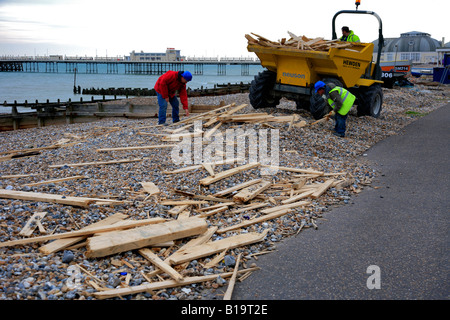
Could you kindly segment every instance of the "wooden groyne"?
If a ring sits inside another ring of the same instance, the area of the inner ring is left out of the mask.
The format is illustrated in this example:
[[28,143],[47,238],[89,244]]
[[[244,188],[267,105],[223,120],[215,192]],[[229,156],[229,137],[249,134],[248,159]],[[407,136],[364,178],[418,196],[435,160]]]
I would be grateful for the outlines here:
[[[23,103],[4,103],[3,107],[11,107],[11,114],[0,114],[0,131],[5,131],[30,128],[37,127],[41,127],[58,124],[88,122],[97,120],[105,111],[104,105],[115,99],[106,99],[85,101],[81,100],[76,102],[71,101],[61,102],[59,99],[55,102],[49,102],[39,103],[37,100],[34,104],[26,101]],[[31,112],[18,112],[18,107],[29,108]],[[124,110],[122,105],[119,110]],[[109,108],[106,112],[108,114]]]
[[[56,102],[43,104],[35,107],[36,111],[19,113],[17,111],[17,106],[23,106],[26,104],[12,106],[12,114],[0,114],[0,131],[7,131],[55,125],[69,124],[91,122],[108,117],[137,118],[157,118],[159,109],[158,104],[134,104],[124,100],[122,104],[120,100],[102,100],[94,102],[90,101],[86,103],[74,102],[60,103]],[[189,105],[189,113],[201,113],[209,111],[222,106],[222,104],[217,106],[213,105]],[[167,109],[167,117],[171,118],[171,106],[169,105]]]
[[[43,103],[38,102],[30,103],[26,101],[23,103],[10,103],[4,102],[3,107],[11,107],[11,114],[0,114],[0,131],[5,131],[38,127],[43,127],[48,125],[67,124],[87,122],[95,121],[104,117],[115,117],[142,118],[157,117],[159,108],[156,102],[145,105],[135,105],[128,102],[119,103],[117,96],[131,97],[156,96],[154,89],[129,88],[120,88],[94,89],[82,89],[82,94],[103,95],[102,99],[95,100],[93,96],[90,101],[83,101],[82,97],[79,101],[70,101],[62,102],[58,99],[55,103],[48,100]],[[248,92],[250,84],[241,82],[234,84],[217,84],[212,88],[188,89],[188,97],[215,96]],[[189,107],[191,113],[202,112],[216,107],[212,106],[196,106],[194,105]],[[18,107],[29,108],[31,112],[18,112]],[[105,96],[114,96],[114,99],[106,99]],[[169,105],[167,112],[170,117],[171,109]]]
[[[228,94],[232,94],[248,92],[251,83],[247,83],[239,82],[241,83],[230,84],[232,83],[222,84],[215,84],[213,88],[204,88],[192,89],[188,88],[187,93],[189,97],[211,96]],[[156,93],[154,89],[142,88],[85,88],[81,90],[81,94],[90,95],[117,96],[156,96]]]

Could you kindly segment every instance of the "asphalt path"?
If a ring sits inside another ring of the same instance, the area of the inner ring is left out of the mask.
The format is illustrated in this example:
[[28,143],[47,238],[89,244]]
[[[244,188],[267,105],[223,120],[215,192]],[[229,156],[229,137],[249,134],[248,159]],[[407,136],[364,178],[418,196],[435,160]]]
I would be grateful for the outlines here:
[[242,282],[237,283],[233,292],[232,300],[448,300],[450,295],[449,276],[449,208],[450,190],[449,186],[450,132],[450,103],[406,126],[399,134],[384,139],[368,150],[365,157],[379,173],[370,186],[352,199],[352,203],[332,210],[324,215],[316,230],[312,228],[301,231],[296,237],[292,237],[277,244],[276,252],[259,256],[256,264],[262,268]]

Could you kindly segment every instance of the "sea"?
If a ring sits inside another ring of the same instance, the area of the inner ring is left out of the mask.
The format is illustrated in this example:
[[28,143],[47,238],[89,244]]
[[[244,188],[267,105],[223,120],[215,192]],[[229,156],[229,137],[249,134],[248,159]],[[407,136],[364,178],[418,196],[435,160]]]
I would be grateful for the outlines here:
[[[82,69],[75,73],[68,73],[64,71],[54,72],[45,72],[45,63],[39,63],[39,72],[18,71],[14,72],[0,72],[0,113],[11,113],[11,107],[3,107],[3,103],[22,103],[26,101],[30,103],[39,102],[55,102],[59,100],[63,102],[70,100],[79,102],[81,97],[84,101],[103,98],[103,96],[97,96],[78,94],[73,93],[74,85],[82,89],[89,88],[145,88],[152,89],[160,75],[133,74],[127,73],[119,68],[117,73],[108,73],[106,64],[99,64],[97,73],[89,73]],[[194,70],[190,70],[188,64],[186,69],[193,73],[193,79],[186,86],[191,89],[212,88],[217,84],[223,84],[250,83],[259,72],[263,71],[263,67],[259,65],[249,65],[248,75],[241,75],[241,65],[227,65],[225,70],[221,69],[219,74],[218,65],[203,65],[203,74],[196,75]],[[18,107],[18,112],[31,112],[31,108]],[[113,99],[113,96],[105,96],[106,99]],[[118,95],[117,99],[126,98]]]

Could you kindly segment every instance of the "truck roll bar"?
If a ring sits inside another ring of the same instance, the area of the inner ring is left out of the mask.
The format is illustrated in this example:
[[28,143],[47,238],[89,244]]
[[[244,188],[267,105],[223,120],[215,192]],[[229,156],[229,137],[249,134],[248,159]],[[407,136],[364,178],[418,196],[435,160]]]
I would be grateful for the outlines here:
[[367,14],[375,16],[378,20],[379,24],[378,43],[378,48],[376,65],[380,65],[381,52],[383,47],[384,47],[384,40],[382,30],[382,21],[378,14],[372,11],[368,11],[346,10],[341,10],[334,15],[332,21],[332,40],[336,39],[338,38],[336,34],[335,21],[338,15],[343,14]]

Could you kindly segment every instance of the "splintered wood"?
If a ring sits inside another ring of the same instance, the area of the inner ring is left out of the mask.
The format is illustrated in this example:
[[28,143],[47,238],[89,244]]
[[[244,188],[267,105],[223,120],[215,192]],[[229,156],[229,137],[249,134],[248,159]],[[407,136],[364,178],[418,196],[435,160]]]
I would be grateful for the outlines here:
[[309,38],[305,36],[298,36],[288,31],[290,37],[289,39],[283,38],[275,42],[254,33],[250,33],[256,37],[256,39],[247,33],[245,36],[248,41],[248,44],[254,44],[263,46],[267,47],[284,48],[291,48],[301,50],[323,51],[327,51],[331,48],[350,48],[358,45],[350,42],[343,42],[338,39],[332,40],[326,40],[320,37],[316,38]]
[[[221,273],[222,278],[231,277],[225,300],[231,297],[237,274],[242,273],[246,276],[256,268],[239,270],[239,266],[252,257],[237,253],[234,249],[265,241],[268,233],[285,232],[285,221],[297,221],[300,226],[297,232],[311,226],[317,229],[317,223],[312,219],[305,221],[306,212],[312,209],[331,188],[347,188],[355,181],[345,172],[331,173],[309,168],[270,165],[258,162],[247,163],[239,157],[199,163],[160,172],[164,175],[185,175],[190,178],[191,172],[197,170],[204,175],[196,181],[198,189],[187,189],[180,185],[165,184],[165,180],[159,180],[158,185],[150,181],[139,182],[141,190],[131,192],[133,201],[102,199],[0,189],[0,198],[37,201],[86,208],[92,205],[125,205],[141,200],[142,207],[154,205],[158,217],[136,220],[131,220],[127,214],[119,212],[87,226],[77,226],[78,230],[56,233],[45,230],[46,211],[39,210],[25,220],[20,232],[9,241],[0,242],[0,248],[33,243],[43,243],[39,248],[40,254],[50,254],[69,248],[85,249],[84,256],[89,259],[107,258],[113,255],[133,250],[155,269],[149,273],[139,271],[148,282],[142,285],[130,286],[133,282],[131,274],[127,274],[123,287],[111,289],[86,270],[82,269],[92,279],[87,282],[99,292],[94,294],[98,299],[102,299],[214,280],[219,274],[196,277],[188,277],[185,270],[191,261],[198,260],[197,265],[207,269],[220,264],[226,254],[239,256],[233,272]],[[138,132],[163,141],[178,141],[182,139],[211,138],[227,125],[238,126],[244,123],[265,124],[269,122],[289,124],[289,128],[300,119],[299,115],[275,116],[264,113],[249,113],[239,114],[247,105],[230,104],[181,120],[177,129],[168,127],[158,133]],[[258,41],[247,35],[250,42],[270,46],[290,46],[305,50],[317,50],[337,43],[291,35],[291,39],[275,43],[258,35]],[[148,158],[132,158],[67,164],[49,165],[50,168],[108,165],[142,161]],[[116,148],[100,148],[95,151],[101,153],[118,151],[129,152],[137,150],[171,148],[177,146],[168,144],[141,145]],[[30,186],[88,179],[84,176],[71,176],[25,184]],[[114,264],[133,268],[133,264],[113,257]],[[30,175],[1,176],[0,178],[25,178]],[[272,171],[272,175],[262,174],[266,169]],[[62,141],[52,147],[59,147],[67,142]],[[268,227],[269,221],[273,223],[277,228]],[[278,224],[277,219],[284,221]],[[276,175],[282,172],[282,177]]]

